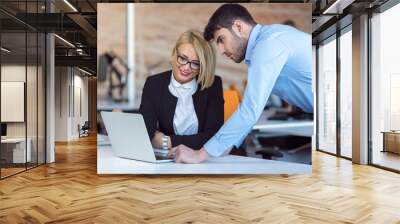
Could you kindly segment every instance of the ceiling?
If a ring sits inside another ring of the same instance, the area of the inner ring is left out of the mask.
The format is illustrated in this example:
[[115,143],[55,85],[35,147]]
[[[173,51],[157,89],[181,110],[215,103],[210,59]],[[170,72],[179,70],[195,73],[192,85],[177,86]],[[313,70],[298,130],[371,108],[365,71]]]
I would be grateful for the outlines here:
[[[29,34],[27,40],[25,40],[25,29],[29,32],[55,32],[60,38],[55,38],[56,51],[56,64],[85,67],[95,73],[96,69],[96,60],[97,54],[96,50],[97,28],[97,2],[132,2],[132,1],[98,0],[47,0],[47,7],[45,0],[1,0],[0,5],[0,26],[3,33],[2,38],[2,45],[12,49],[16,58],[20,55],[34,53],[37,45],[36,41],[30,40],[35,37]],[[375,8],[388,0],[273,0],[266,1],[258,0],[253,1],[239,1],[242,2],[273,2],[308,3],[312,4],[313,15],[312,19],[312,23],[313,42],[315,43],[330,35],[335,32],[337,21],[346,18],[351,24],[351,17],[356,16],[361,12]],[[160,0],[152,1],[146,0],[137,2],[171,2],[166,0]],[[27,51],[24,47],[27,41],[28,45]],[[346,22],[342,22],[342,26],[346,26]],[[181,2],[189,2],[187,1],[181,0]],[[48,13],[51,9],[52,13]]]
[[67,1],[59,0],[48,0],[46,6],[46,1],[29,0],[25,1],[9,0],[0,0],[0,25],[2,32],[2,45],[8,49],[12,49],[2,61],[6,60],[12,63],[21,63],[25,62],[25,55],[28,59],[36,57],[36,51],[41,50],[44,44],[36,43],[38,33],[49,32],[53,32],[57,35],[55,39],[55,43],[56,65],[61,65],[78,66],[95,73],[96,69],[96,29],[97,25],[96,6],[96,1],[90,0],[71,0]]
[[378,8],[390,0],[321,0],[313,0],[313,13],[312,24],[313,44],[317,44],[331,36],[336,33],[337,30],[340,30],[351,24],[354,17],[356,17],[364,13],[373,12]]

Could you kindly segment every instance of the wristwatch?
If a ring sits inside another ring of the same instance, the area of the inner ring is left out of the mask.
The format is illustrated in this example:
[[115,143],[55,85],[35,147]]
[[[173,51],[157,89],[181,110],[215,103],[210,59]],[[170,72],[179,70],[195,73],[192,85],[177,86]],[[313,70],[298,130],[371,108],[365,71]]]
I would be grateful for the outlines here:
[[162,140],[162,149],[164,150],[168,150],[168,148],[169,136],[163,135]]

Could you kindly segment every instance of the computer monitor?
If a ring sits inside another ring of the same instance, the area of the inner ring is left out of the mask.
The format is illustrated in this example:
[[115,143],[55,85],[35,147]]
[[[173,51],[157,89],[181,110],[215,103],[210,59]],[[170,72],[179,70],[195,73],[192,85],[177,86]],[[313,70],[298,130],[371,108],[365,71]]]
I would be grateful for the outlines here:
[[1,134],[2,138],[3,136],[7,136],[7,124],[5,123],[1,123]]

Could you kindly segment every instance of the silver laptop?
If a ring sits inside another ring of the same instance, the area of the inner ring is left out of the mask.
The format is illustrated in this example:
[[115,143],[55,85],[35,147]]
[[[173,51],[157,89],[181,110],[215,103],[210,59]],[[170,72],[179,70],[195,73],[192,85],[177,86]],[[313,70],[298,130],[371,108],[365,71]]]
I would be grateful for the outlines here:
[[137,160],[154,163],[159,163],[172,162],[173,160],[167,157],[167,150],[153,149],[145,125],[144,120],[141,114],[113,112],[108,112],[102,111],[101,115],[110,140],[112,148],[114,154],[119,157]]

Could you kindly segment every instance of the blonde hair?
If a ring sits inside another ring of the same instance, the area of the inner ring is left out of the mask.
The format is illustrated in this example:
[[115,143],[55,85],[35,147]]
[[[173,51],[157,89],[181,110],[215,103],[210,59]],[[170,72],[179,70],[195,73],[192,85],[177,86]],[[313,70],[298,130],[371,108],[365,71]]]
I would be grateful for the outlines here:
[[200,62],[200,66],[199,73],[197,79],[197,83],[201,85],[201,90],[208,88],[212,85],[214,81],[214,77],[216,61],[215,50],[211,43],[207,42],[203,37],[202,32],[195,30],[188,30],[180,35],[173,49],[172,56],[174,60],[176,60],[177,50],[180,45],[185,44],[191,44],[193,47],[198,57]]

